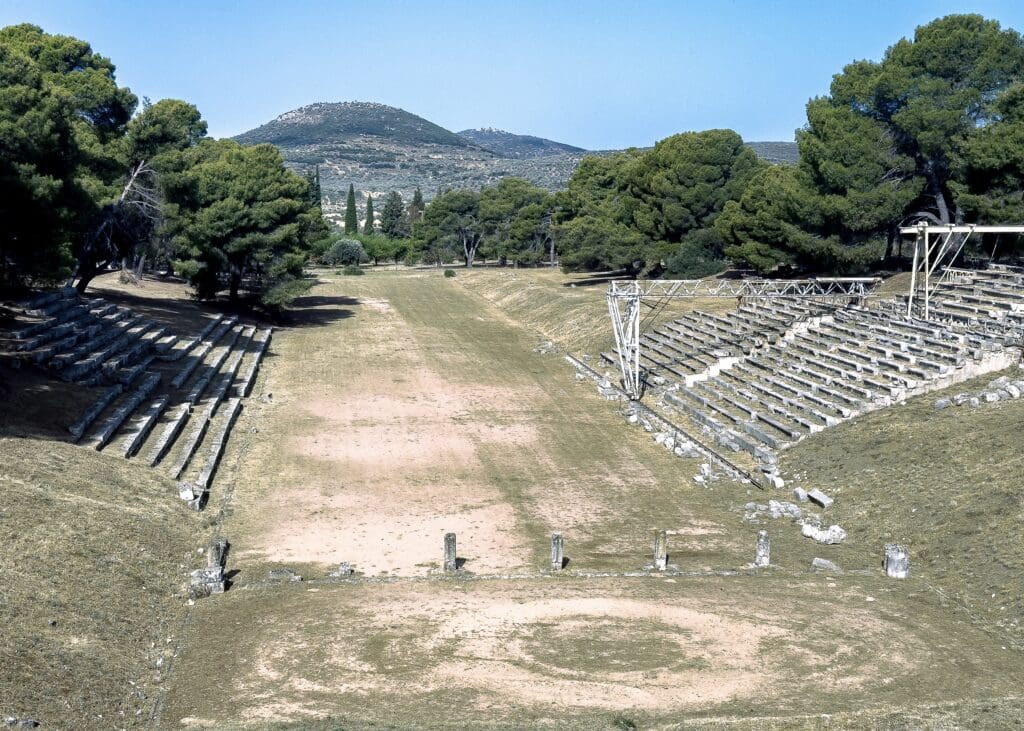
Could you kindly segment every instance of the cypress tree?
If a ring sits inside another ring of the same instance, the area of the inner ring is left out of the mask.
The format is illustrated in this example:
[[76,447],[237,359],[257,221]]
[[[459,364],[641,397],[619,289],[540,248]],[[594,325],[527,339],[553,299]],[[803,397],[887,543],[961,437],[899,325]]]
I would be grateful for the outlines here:
[[421,219],[425,209],[425,205],[421,191],[418,186],[415,190],[412,201],[408,208],[408,216],[410,223],[415,223]]
[[346,234],[354,234],[358,233],[358,223],[354,190],[354,186],[350,182],[350,185],[347,197],[346,207],[345,224],[344,229]]
[[366,220],[365,220],[363,233],[368,235],[374,233],[374,216],[372,195],[368,195],[368,198],[366,212]]

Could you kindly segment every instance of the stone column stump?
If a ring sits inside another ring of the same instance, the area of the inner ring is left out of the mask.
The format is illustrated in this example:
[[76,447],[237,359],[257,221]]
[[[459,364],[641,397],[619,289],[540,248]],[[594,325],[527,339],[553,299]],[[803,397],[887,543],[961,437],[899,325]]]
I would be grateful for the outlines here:
[[885,544],[885,551],[884,566],[886,574],[889,578],[900,579],[904,579],[908,578],[910,569],[909,552],[902,545],[896,544]]
[[770,563],[770,541],[767,530],[760,530],[758,534],[754,564],[758,568],[768,567]]
[[445,534],[444,541],[444,561],[443,568],[445,572],[453,572],[458,570],[457,560],[456,539],[456,534],[451,532]]
[[666,570],[668,565],[667,542],[667,535],[665,530],[656,530],[654,537],[653,555],[654,563],[654,568],[660,571]]
[[552,570],[562,570],[564,563],[564,544],[561,532],[554,532],[551,536],[551,548],[550,561]]

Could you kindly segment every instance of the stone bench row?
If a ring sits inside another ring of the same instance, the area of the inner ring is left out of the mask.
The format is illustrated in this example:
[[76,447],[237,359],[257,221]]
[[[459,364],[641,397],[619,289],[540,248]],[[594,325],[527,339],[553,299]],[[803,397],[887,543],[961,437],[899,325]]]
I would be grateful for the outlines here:
[[237,320],[234,316],[230,318],[217,320],[214,327],[207,333],[199,350],[189,355],[186,360],[185,364],[179,371],[171,382],[173,387],[178,388],[182,387],[198,366],[207,356],[225,334],[231,330]]
[[96,450],[100,450],[106,445],[128,417],[150,394],[159,382],[161,378],[159,374],[152,374],[145,378],[138,388],[128,394],[124,400],[107,419],[99,429],[94,438],[92,445]]

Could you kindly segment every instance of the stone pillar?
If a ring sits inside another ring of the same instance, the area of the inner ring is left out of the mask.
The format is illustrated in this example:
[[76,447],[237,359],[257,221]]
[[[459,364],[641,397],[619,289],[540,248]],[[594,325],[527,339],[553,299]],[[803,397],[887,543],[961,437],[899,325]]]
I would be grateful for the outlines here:
[[457,570],[456,533],[446,533],[444,539],[444,571],[448,572]]
[[208,552],[208,568],[222,568],[225,564],[225,559],[228,543],[225,539],[221,538],[216,540],[211,546]]
[[904,579],[908,578],[910,569],[909,555],[905,547],[898,544],[885,544],[885,551],[884,566],[887,577],[898,579]]
[[770,541],[767,530],[760,530],[758,534],[755,557],[754,563],[755,567],[762,568],[769,566],[770,562]]
[[554,532],[551,536],[551,566],[552,570],[561,570],[564,563],[564,547],[562,534],[558,532]]
[[657,530],[655,533],[653,550],[654,560],[654,568],[661,571],[666,570],[668,558],[667,549],[667,535],[665,530]]

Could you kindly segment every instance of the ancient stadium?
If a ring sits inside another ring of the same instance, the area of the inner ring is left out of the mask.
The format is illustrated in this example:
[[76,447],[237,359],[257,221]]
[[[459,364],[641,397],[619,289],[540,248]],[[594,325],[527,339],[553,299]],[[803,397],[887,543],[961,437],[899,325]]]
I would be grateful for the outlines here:
[[[30,384],[7,408],[4,521],[24,515],[62,521],[4,537],[17,558],[4,579],[26,614],[4,642],[32,655],[17,702],[41,716],[61,678],[91,678],[96,691],[59,691],[74,713],[98,712],[108,683],[128,679],[114,712],[170,727],[273,727],[286,721],[310,728],[463,724],[633,728],[657,718],[715,728],[818,727],[825,706],[833,723],[867,725],[918,718],[941,724],[992,712],[993,728],[1019,713],[1020,596],[1011,577],[986,568],[1004,561],[1003,540],[960,522],[990,503],[1009,500],[1017,469],[1000,446],[1023,418],[1020,341],[1024,325],[1024,268],[938,268],[909,291],[907,274],[888,281],[735,279],[597,284],[541,270],[480,270],[445,279],[437,269],[384,271],[347,279],[322,270],[288,326],[273,328],[190,303],[181,284],[151,280],[134,287],[105,274],[86,298],[62,289],[5,305],[4,357]],[[968,456],[990,466],[993,476],[980,481]]]

